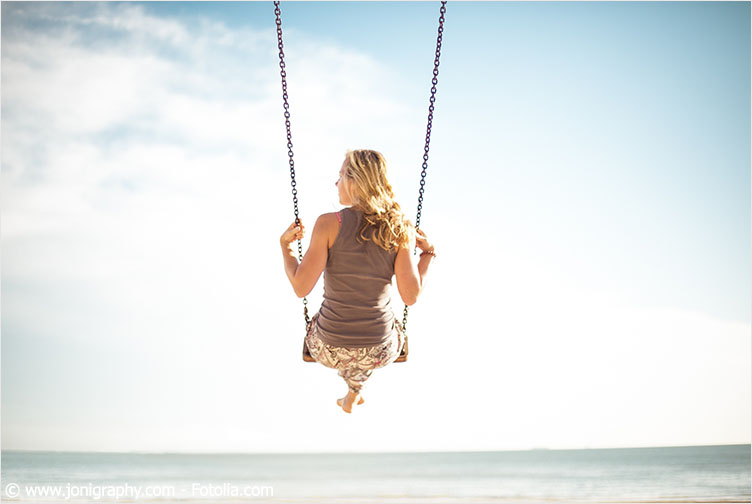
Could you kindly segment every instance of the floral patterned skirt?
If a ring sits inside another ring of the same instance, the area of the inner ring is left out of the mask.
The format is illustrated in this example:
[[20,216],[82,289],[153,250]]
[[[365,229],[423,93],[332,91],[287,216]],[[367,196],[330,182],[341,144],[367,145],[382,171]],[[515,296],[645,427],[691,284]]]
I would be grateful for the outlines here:
[[313,359],[327,367],[337,369],[339,374],[345,381],[352,392],[357,393],[361,392],[365,381],[370,377],[374,369],[386,366],[398,358],[405,343],[405,334],[401,323],[395,316],[395,328],[392,337],[384,344],[368,347],[339,347],[326,344],[319,338],[317,323],[318,311],[311,319],[307,327],[306,344]]

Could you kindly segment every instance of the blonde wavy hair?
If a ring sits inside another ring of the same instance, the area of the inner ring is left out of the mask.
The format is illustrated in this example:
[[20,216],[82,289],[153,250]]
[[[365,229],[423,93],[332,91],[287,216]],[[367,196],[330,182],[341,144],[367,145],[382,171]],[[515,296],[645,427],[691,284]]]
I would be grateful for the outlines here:
[[416,233],[413,224],[408,220],[395,199],[392,187],[387,178],[386,160],[382,154],[376,151],[365,150],[347,150],[346,155],[347,162],[343,174],[350,182],[350,195],[353,201],[353,205],[364,211],[364,218],[358,234],[361,239],[366,241],[371,240],[380,247],[388,251],[399,247],[409,248],[411,240]]

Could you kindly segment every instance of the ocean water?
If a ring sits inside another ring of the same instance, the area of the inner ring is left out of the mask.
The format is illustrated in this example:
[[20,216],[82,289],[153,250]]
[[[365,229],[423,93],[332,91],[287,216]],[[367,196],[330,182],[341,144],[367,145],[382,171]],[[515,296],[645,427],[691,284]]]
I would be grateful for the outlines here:
[[2,451],[2,501],[34,502],[159,502],[348,503],[412,503],[615,502],[750,502],[750,445],[487,452],[325,454],[159,454]]

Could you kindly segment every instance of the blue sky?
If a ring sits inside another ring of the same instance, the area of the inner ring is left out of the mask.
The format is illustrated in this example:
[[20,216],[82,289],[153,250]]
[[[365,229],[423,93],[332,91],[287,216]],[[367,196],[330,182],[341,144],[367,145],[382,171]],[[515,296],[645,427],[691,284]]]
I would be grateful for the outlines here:
[[[423,296],[410,315],[411,360],[376,372],[367,387],[367,406],[348,417],[334,405],[346,388],[334,371],[301,362],[302,308],[285,277],[276,240],[293,218],[285,142],[272,2],[2,3],[2,445],[7,449],[183,451],[362,451],[563,448],[750,443],[750,6],[744,2],[449,2],[422,224],[439,251]],[[310,226],[319,214],[339,209],[334,183],[346,148],[373,148],[385,153],[396,194],[411,218],[415,214],[439,4],[432,2],[283,2],[283,18],[301,216]],[[321,299],[321,284],[308,299],[315,311]],[[362,431],[379,433],[352,444]],[[402,418],[398,431],[382,428]],[[395,288],[394,310],[403,310]]]

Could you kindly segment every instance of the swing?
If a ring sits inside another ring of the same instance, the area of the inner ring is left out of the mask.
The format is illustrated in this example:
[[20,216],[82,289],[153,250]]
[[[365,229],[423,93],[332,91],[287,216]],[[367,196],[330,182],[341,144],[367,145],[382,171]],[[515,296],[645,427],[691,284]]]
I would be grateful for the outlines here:
[[[435,99],[435,95],[437,90],[439,62],[446,8],[446,0],[442,0],[441,4],[433,74],[426,133],[415,227],[419,229],[428,159],[430,140]],[[296,224],[300,223],[294,165],[291,136],[291,128],[282,35],[280,1],[274,1],[276,21],[282,85],[282,95],[287,138],[287,143],[291,180],[295,219]],[[409,307],[405,304],[402,323],[405,334],[405,340],[401,355],[393,362],[406,362],[408,354],[407,321]],[[304,316],[306,324],[306,335],[312,322],[309,317],[306,297],[303,298]],[[315,362],[304,340],[303,351],[303,361],[308,362]],[[303,256],[301,240],[298,240],[299,261],[302,262]],[[418,251],[416,246],[414,254]]]

